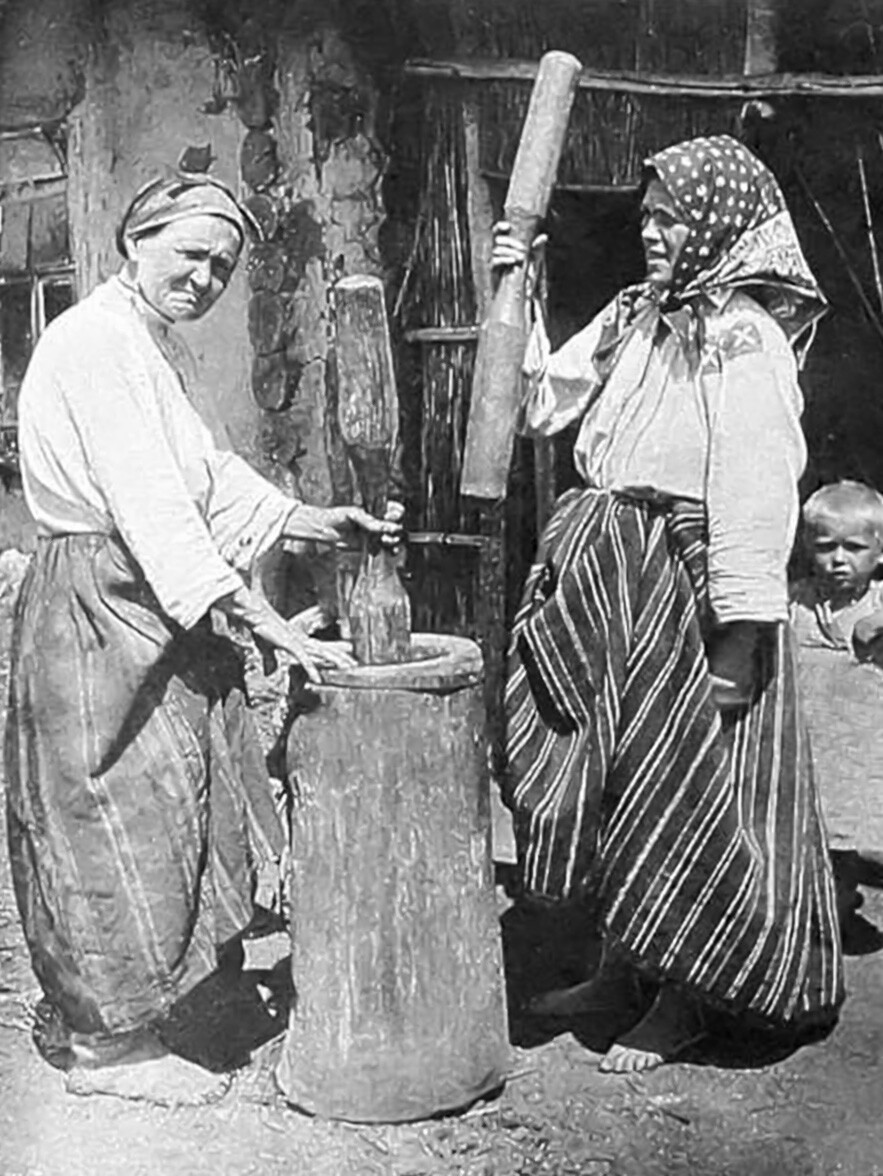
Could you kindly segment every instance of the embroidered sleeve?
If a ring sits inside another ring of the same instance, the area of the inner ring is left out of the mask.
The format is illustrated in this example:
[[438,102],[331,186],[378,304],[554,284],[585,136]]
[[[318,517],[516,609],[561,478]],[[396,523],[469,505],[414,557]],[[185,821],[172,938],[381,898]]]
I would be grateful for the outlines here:
[[764,339],[762,328],[749,321],[736,323],[720,337],[721,374],[714,403],[709,403],[709,454],[706,495],[709,518],[709,588],[712,607],[718,623],[746,620],[769,622],[788,619],[787,564],[794,538],[798,514],[797,483],[805,462],[805,446],[800,425],[802,401],[793,357],[783,338]]

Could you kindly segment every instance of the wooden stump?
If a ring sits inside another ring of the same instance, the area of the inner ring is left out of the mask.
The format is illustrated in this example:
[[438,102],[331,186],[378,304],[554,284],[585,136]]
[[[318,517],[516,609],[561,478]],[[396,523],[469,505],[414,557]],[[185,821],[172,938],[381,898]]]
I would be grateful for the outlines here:
[[502,1085],[509,1054],[499,929],[493,884],[480,651],[474,643],[457,637],[414,634],[414,649],[424,660],[328,672],[324,685],[311,687],[289,736],[288,753],[295,803],[292,833],[292,970],[296,997],[276,1078],[289,1102],[323,1117],[370,1123],[416,1120],[466,1105]]

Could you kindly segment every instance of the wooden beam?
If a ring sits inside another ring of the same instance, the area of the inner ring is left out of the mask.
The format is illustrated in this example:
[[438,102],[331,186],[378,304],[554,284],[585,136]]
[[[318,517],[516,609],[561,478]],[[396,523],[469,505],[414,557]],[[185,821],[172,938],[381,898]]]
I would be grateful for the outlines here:
[[[577,87],[589,91],[655,96],[686,97],[740,100],[782,97],[803,97],[837,99],[863,99],[883,97],[883,75],[856,75],[849,77],[821,74],[789,74],[739,75],[718,77],[591,70],[583,69]],[[412,59],[405,63],[404,71],[407,76],[422,77],[438,81],[508,81],[532,83],[537,73],[537,61],[517,59],[448,59],[444,60]]]
[[480,327],[469,325],[460,326],[436,326],[415,328],[406,331],[403,336],[407,342],[416,342],[430,344],[452,344],[476,341]]
[[482,550],[488,547],[492,540],[488,536],[482,535],[435,531],[408,531],[407,536],[407,544],[412,545],[428,546],[461,547]]
[[[570,193],[578,195],[634,195],[641,189],[639,184],[629,182],[621,183],[593,183],[567,182],[561,183],[556,180],[554,184],[554,191],[558,193]],[[508,172],[483,168],[481,173],[486,179],[496,181],[500,183],[508,183],[509,176]]]

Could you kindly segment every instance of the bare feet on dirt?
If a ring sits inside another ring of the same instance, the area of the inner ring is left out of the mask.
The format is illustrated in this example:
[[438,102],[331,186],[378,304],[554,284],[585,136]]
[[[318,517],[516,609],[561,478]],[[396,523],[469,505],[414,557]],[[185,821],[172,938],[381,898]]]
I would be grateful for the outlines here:
[[663,985],[648,1013],[610,1048],[599,1063],[599,1070],[609,1073],[636,1073],[654,1069],[666,1062],[673,1061],[689,1047],[705,1037],[704,1023],[699,1005],[669,985]]
[[533,998],[527,1006],[527,1011],[533,1015],[567,1018],[594,1015],[609,1015],[611,1011],[629,1004],[633,1004],[640,999],[640,989],[635,971],[627,962],[615,957],[604,956],[597,967],[596,971],[584,981],[569,987],[548,990]]
[[232,1084],[232,1073],[216,1074],[171,1053],[158,1059],[97,1069],[74,1068],[67,1076],[66,1088],[69,1093],[80,1095],[103,1095],[165,1107],[200,1106],[218,1102],[226,1093]]

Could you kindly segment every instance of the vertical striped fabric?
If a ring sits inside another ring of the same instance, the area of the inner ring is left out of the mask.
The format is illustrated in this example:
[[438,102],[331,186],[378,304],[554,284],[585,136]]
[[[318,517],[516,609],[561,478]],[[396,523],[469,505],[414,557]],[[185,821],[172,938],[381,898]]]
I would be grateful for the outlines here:
[[713,702],[702,631],[706,630],[704,513],[700,503],[646,503],[595,489],[566,494],[546,530],[514,626],[507,697],[509,765],[503,796],[513,812],[524,884],[534,894],[557,899],[592,893],[606,937],[648,972],[686,985],[720,1008],[755,1014],[769,1024],[789,1025],[830,1019],[842,999],[842,964],[833,882],[798,708],[790,631],[782,624],[760,652],[759,697],[737,720],[723,719]]
[[118,542],[98,534],[42,539],[22,589],[15,624],[6,748],[9,844],[16,895],[35,971],[49,1001],[72,1029],[84,1034],[121,1032],[153,1022],[215,967],[217,948],[250,921],[254,855],[281,853],[283,836],[273,808],[266,771],[239,685],[241,673],[233,647],[202,624],[186,632],[166,620],[139,570]]

